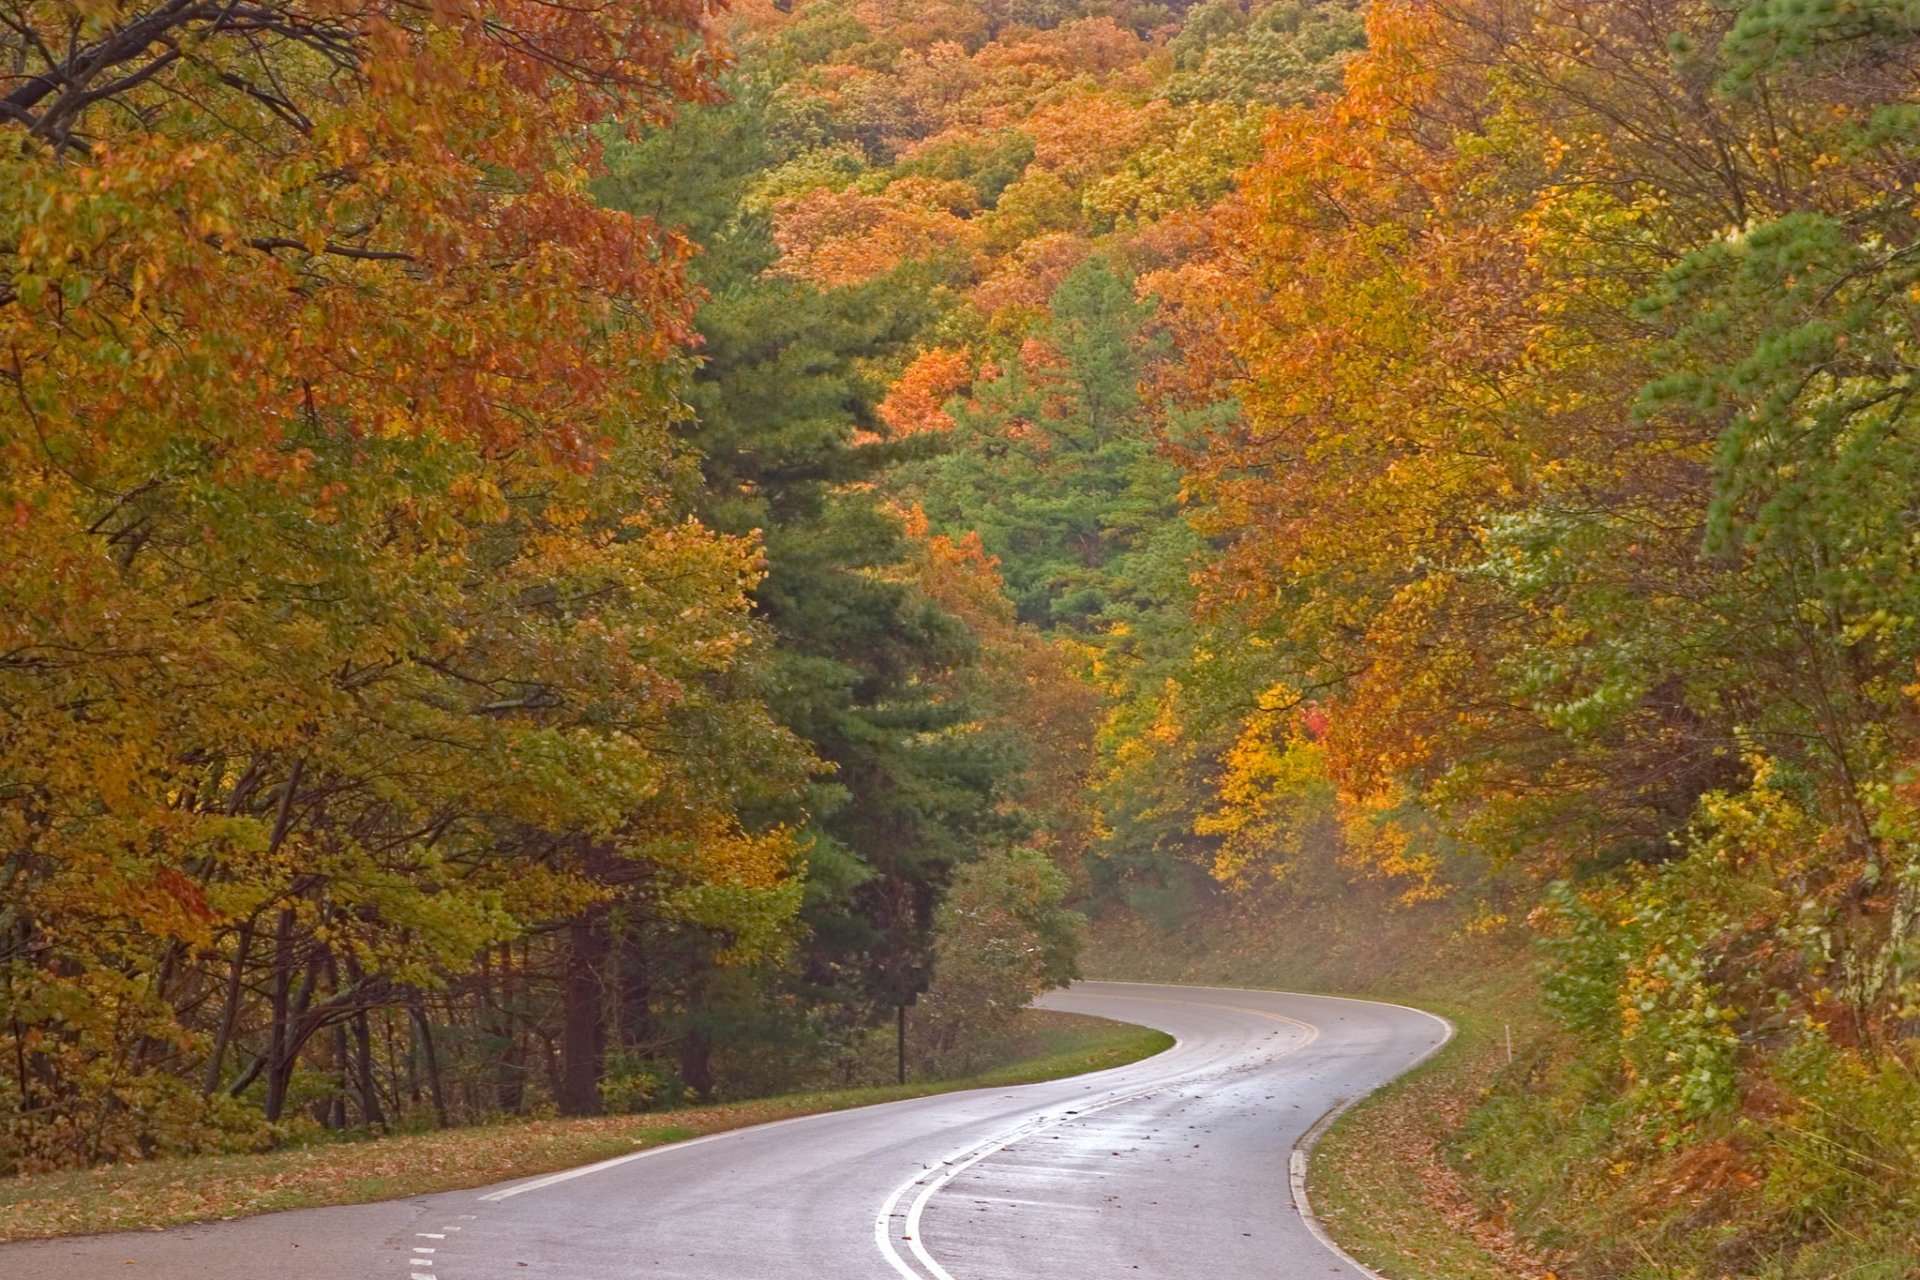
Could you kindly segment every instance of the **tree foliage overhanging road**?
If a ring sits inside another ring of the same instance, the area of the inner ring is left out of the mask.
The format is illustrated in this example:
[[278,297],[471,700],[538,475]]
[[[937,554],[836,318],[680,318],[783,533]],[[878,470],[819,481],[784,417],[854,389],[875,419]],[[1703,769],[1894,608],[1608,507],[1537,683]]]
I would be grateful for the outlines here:
[[1920,1182],[1920,810],[1916,810],[1915,324],[1920,312],[1920,14],[1897,0],[1207,0],[763,0],[296,4],[0,3],[0,734],[0,1167],[15,1169],[272,1141],[305,1123],[347,1127],[762,1089],[871,1066],[874,1028],[924,990],[927,1045],[955,1047],[1073,966],[1070,897],[1173,917],[1218,885],[1284,910],[1300,885],[1359,882],[1545,935],[1565,1106],[1611,1119],[1581,1157],[1594,1169],[1691,1152],[1676,1175],[1757,1251],[1896,1216]]

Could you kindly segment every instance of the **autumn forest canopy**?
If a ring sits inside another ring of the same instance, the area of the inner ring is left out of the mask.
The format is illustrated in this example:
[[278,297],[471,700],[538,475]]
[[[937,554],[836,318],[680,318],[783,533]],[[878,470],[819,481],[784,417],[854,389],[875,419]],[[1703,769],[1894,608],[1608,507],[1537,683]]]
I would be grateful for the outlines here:
[[0,0],[0,1173],[276,1144],[344,1131],[641,1108],[885,1074],[896,1008],[910,1002],[924,1063],[959,1068],[1036,992],[1072,976],[1086,917],[1179,924],[1225,910],[1285,929],[1310,906],[1351,922],[1443,909],[1459,933],[1529,939],[1558,1038],[1541,1083],[1563,1113],[1604,1115],[1567,1166],[1667,1160],[1679,1190],[1784,1258],[1856,1223],[1920,1215],[1920,9],[1905,0],[611,0]]

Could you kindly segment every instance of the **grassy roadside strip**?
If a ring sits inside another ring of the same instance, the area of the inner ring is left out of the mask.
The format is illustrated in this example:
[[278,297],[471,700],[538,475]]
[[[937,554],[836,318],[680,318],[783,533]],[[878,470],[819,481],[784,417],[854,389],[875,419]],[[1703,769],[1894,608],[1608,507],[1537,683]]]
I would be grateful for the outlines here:
[[527,1121],[314,1145],[261,1154],[200,1157],[24,1177],[0,1182],[0,1242],[167,1226],[289,1209],[360,1203],[467,1188],[564,1169],[666,1143],[787,1118],[957,1090],[1045,1081],[1131,1063],[1169,1047],[1173,1039],[1159,1032],[1091,1017],[1032,1010],[1034,1054],[966,1079],[807,1093],[676,1111],[582,1119]]
[[[1490,1214],[1474,1197],[1447,1149],[1471,1109],[1505,1065],[1506,1021],[1480,1006],[1422,999],[1421,1006],[1450,1017],[1457,1027],[1455,1039],[1431,1060],[1356,1104],[1328,1129],[1314,1149],[1307,1174],[1312,1203],[1326,1230],[1354,1257],[1392,1280],[1540,1280],[1553,1274],[1550,1263],[1519,1247],[1501,1214]],[[1534,1029],[1514,1024],[1516,1041]]]

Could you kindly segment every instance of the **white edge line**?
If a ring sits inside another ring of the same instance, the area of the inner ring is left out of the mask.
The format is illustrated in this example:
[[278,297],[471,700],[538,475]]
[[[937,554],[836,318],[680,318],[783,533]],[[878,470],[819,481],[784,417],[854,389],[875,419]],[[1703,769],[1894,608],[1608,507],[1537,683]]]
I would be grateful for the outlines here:
[[[855,1107],[829,1110],[751,1125],[692,1138],[671,1141],[641,1150],[514,1184],[479,1196],[482,1202],[498,1202],[526,1192],[538,1190],[648,1157],[773,1128],[831,1116],[921,1102],[933,1097],[950,1098],[976,1093],[1032,1087],[1054,1081],[1036,1081],[1025,1084],[977,1086],[969,1089],[941,1091]],[[1124,1071],[1134,1063],[1124,1063],[1116,1066],[1082,1073],[1061,1079],[1092,1079],[1110,1072]],[[1178,1045],[1178,1037],[1173,1037],[1174,1043],[1161,1052],[1169,1052]]]
[[[1450,1020],[1425,1010],[1414,1009],[1440,1021],[1446,1029],[1446,1036],[1426,1050],[1393,1077],[1364,1092],[1337,1103],[1321,1116],[1297,1141],[1289,1156],[1289,1187],[1297,1213],[1309,1231],[1325,1248],[1362,1274],[1375,1280],[1389,1280],[1384,1275],[1357,1259],[1334,1239],[1311,1207],[1308,1190],[1310,1163],[1314,1148],[1327,1131],[1350,1109],[1385,1086],[1403,1078],[1431,1059],[1452,1042],[1457,1030]],[[1412,1009],[1412,1006],[1396,1005],[1392,1007]]]
[[839,1112],[823,1111],[695,1137],[666,1142],[638,1151],[540,1177],[479,1196],[480,1201],[497,1202],[527,1192],[538,1190],[584,1176],[668,1152],[681,1150],[749,1133],[821,1118]]

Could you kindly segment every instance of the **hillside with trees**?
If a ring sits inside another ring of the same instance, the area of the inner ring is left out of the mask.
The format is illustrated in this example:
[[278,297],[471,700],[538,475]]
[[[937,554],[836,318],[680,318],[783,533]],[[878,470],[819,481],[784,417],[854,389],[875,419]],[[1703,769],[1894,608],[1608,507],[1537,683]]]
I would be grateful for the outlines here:
[[1920,403],[1920,14],[1895,0],[774,0],[320,6],[0,0],[0,1174],[272,1145],[334,1133],[747,1097],[885,1071],[903,1005],[926,1058],[961,1065],[1037,992],[1074,976],[1085,919],[1138,940],[1229,919],[1246,946],[1306,922],[1435,948],[1400,964],[1535,966],[1543,1026],[1466,1118],[1456,1149],[1485,1212],[1573,1277],[1905,1277],[1920,1250]]

